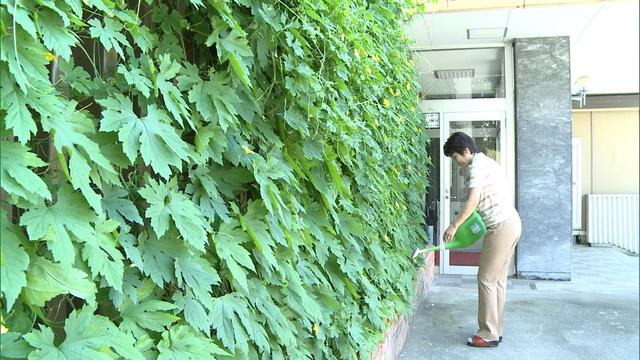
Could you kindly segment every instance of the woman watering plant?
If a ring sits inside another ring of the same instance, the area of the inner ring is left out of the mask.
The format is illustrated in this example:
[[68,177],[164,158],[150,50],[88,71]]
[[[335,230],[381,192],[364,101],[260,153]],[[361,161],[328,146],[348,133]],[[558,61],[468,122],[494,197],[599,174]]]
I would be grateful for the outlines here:
[[495,347],[502,341],[505,295],[509,263],[521,233],[521,221],[509,194],[505,175],[503,170],[497,162],[478,151],[473,139],[464,133],[456,132],[449,137],[443,148],[445,155],[452,158],[459,166],[469,168],[468,197],[462,209],[452,223],[448,226],[443,235],[443,240],[448,243],[452,240],[458,229],[473,212],[477,208],[486,228],[477,276],[478,288],[478,333],[466,341],[468,345],[476,347]]

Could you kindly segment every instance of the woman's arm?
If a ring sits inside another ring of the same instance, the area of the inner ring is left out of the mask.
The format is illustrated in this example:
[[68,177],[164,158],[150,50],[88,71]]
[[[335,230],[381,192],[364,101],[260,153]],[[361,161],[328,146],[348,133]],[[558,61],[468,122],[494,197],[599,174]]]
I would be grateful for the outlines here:
[[444,232],[443,236],[444,242],[450,242],[458,228],[472,213],[477,207],[479,202],[479,197],[480,193],[477,188],[471,188],[468,193],[468,197],[463,207],[455,219]]

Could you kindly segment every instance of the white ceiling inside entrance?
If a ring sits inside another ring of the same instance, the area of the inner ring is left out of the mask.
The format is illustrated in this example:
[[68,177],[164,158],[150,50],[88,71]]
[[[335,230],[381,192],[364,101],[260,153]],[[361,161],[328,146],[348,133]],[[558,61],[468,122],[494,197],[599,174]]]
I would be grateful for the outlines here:
[[[464,49],[431,51],[427,52],[415,51],[413,58],[421,74],[421,80],[422,98],[429,99],[504,97],[503,76],[504,48],[497,48]],[[468,73],[457,77],[441,79],[435,72],[449,69],[473,69],[472,77]]]
[[[408,29],[408,35],[414,39],[416,48],[432,48],[491,43],[496,43],[515,38],[554,36],[570,36],[571,46],[571,62],[572,82],[582,76],[587,76],[591,78],[588,88],[590,94],[628,93],[639,93],[639,0],[627,0],[573,5],[564,5],[545,7],[500,9],[484,11],[448,12],[428,13],[429,5],[426,14],[417,16]],[[422,65],[418,62],[417,66],[421,72],[428,73],[437,69],[451,69],[452,58],[435,57]],[[485,68],[495,65],[495,59],[486,59],[492,63],[481,64],[477,58],[456,59],[463,63],[455,64],[457,68]],[[474,29],[480,29],[479,35],[492,33],[505,34],[504,38],[467,39],[468,29],[473,33]]]

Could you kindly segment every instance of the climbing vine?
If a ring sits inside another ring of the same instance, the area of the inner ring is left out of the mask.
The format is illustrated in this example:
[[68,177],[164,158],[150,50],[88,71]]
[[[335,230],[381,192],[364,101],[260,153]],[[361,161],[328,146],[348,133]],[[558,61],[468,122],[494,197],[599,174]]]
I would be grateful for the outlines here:
[[57,359],[119,358],[136,359],[343,359],[368,358],[391,320],[410,307],[415,270],[408,257],[415,245],[424,242],[423,205],[428,160],[424,156],[426,137],[417,107],[418,83],[402,28],[416,8],[410,1],[276,0],[1,0],[0,35],[2,210],[1,217],[2,358]]

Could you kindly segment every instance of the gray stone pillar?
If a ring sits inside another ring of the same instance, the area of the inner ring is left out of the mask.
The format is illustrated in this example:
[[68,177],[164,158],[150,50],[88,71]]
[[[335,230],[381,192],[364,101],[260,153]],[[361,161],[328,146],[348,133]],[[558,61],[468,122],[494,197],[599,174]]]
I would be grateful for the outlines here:
[[516,38],[514,53],[515,60],[516,154],[516,202],[523,224],[523,232],[517,249],[516,270],[518,275],[525,278],[571,280],[572,208],[571,176],[572,162],[572,145],[570,62],[570,48],[569,37]]

